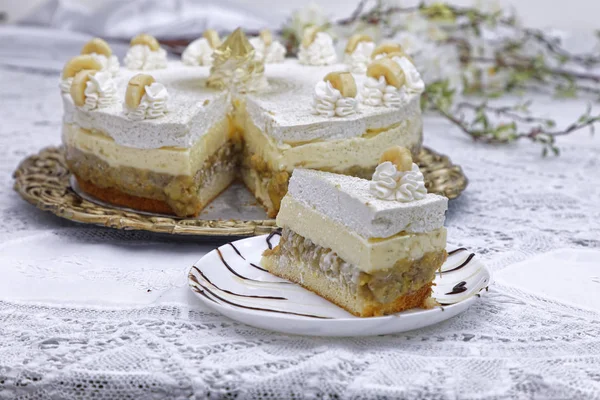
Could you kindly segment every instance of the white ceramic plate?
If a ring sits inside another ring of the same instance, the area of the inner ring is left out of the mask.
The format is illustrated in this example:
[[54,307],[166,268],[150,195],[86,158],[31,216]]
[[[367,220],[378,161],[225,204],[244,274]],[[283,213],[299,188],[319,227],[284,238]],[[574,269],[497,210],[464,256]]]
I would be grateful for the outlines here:
[[468,309],[486,290],[491,280],[490,272],[473,254],[462,248],[449,251],[449,257],[442,267],[442,272],[437,274],[433,294],[441,306],[429,310],[415,309],[382,317],[360,318],[355,316],[300,286],[270,274],[260,267],[261,253],[270,246],[275,246],[280,238],[276,234],[248,238],[224,245],[208,253],[192,267],[189,273],[189,284],[193,292],[209,307],[230,318],[255,327],[292,334],[320,336],[365,336],[397,333],[420,328],[446,320]]

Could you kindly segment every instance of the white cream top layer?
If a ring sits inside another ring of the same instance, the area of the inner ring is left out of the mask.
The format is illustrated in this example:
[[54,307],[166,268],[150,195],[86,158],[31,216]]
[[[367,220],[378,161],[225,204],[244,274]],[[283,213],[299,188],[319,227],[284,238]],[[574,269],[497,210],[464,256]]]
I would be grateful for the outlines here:
[[[273,138],[278,143],[295,143],[316,140],[334,140],[361,136],[369,129],[378,129],[385,128],[420,114],[420,94],[407,96],[404,104],[400,108],[392,109],[362,105],[357,112],[349,116],[332,118],[312,113],[313,96],[315,84],[324,78],[327,73],[335,71],[348,71],[348,65],[338,64],[327,66],[309,66],[301,65],[295,60],[288,60],[281,64],[271,64],[264,66],[270,87],[262,93],[248,95],[246,99],[246,109],[254,124]],[[357,87],[362,87],[366,76],[362,75],[354,75]]]
[[295,169],[290,180],[287,194],[297,201],[318,211],[333,220],[345,226],[365,238],[386,238],[404,231],[418,233],[428,232],[441,228],[444,222],[447,208],[447,197],[432,194],[428,194],[424,199],[405,203],[393,201],[381,200],[371,194],[369,189],[370,181],[359,178],[306,169]]
[[[110,107],[87,111],[75,107],[68,92],[63,94],[64,112],[64,123],[73,123],[85,129],[101,131],[123,146],[145,149],[168,147],[189,148],[216,123],[232,110],[228,94],[205,87],[210,68],[206,66],[187,66],[178,61],[170,61],[167,68],[148,72],[159,82],[165,85],[169,94],[169,112],[161,118],[132,122],[124,113],[122,104],[129,79],[140,72],[122,68],[114,79],[117,87],[117,97],[122,101]],[[420,114],[419,94],[408,96],[404,107],[392,109],[362,105],[357,113],[344,117],[331,118],[312,114],[312,100],[315,84],[329,72],[347,70],[347,66],[341,64],[325,66],[302,66],[295,59],[279,64],[267,64],[264,71],[270,85],[264,92],[245,95],[246,109],[253,123],[280,145],[311,141],[343,139],[362,136],[368,129],[385,128]],[[364,77],[356,74],[357,87],[361,87]]]
[[[73,123],[85,129],[99,131],[111,137],[120,145],[136,148],[147,149],[166,147],[189,148],[216,123],[224,118],[231,106],[225,93],[206,88],[205,84],[209,71],[209,67],[195,67],[183,65],[180,61],[170,62],[167,69],[140,71],[121,68],[119,74],[114,79],[117,89],[117,97],[120,101],[113,105],[99,110],[86,111],[75,107],[69,94],[63,94],[64,114],[63,122]],[[169,112],[160,118],[137,121],[129,119],[122,110],[128,81],[138,73],[148,73],[165,86],[169,94]]]

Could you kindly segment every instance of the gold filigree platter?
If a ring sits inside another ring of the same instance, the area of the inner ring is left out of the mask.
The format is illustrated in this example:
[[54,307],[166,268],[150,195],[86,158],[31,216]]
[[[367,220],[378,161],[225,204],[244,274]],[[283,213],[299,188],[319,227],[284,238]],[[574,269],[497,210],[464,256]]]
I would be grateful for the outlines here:
[[[71,184],[71,175],[64,160],[63,149],[59,147],[50,147],[42,150],[37,154],[29,156],[22,161],[13,175],[15,180],[14,188],[22,198],[42,210],[49,211],[58,216],[73,221],[118,229],[137,230],[179,235],[204,236],[251,236],[269,233],[276,227],[274,219],[239,220],[229,219],[224,215],[221,219],[177,218],[141,213],[91,201],[79,196]],[[451,199],[457,198],[469,183],[460,166],[452,164],[448,157],[427,148],[422,148],[417,161],[425,177],[428,192],[441,194]]]

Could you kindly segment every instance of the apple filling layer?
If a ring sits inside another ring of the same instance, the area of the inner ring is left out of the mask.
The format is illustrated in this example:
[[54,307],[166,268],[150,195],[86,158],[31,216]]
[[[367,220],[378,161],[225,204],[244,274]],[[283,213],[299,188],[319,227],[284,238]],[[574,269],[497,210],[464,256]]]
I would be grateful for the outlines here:
[[[437,271],[446,259],[447,255],[445,250],[434,251],[426,253],[418,260],[399,259],[391,268],[368,273],[361,270],[356,266],[346,262],[330,249],[322,247],[284,227],[279,245],[272,250],[265,253],[265,259],[272,259],[266,263],[267,270],[272,265],[288,265],[291,273],[295,274],[297,278],[286,276],[289,280],[302,281],[305,275],[316,274],[326,277],[333,292],[338,291],[340,287],[356,299],[369,303],[383,305],[397,301],[400,297],[411,294],[431,285]],[[339,304],[331,295],[318,293]]]
[[[66,146],[66,159],[69,169],[75,172],[78,179],[89,182],[99,188],[115,189],[132,196],[162,201],[169,205],[174,213],[179,216],[196,215],[210,200],[231,183],[235,176],[238,147],[230,141],[219,147],[216,152],[209,156],[197,171],[192,175],[174,175],[145,169],[126,166],[113,166],[95,155],[80,150],[71,146]],[[203,196],[203,191],[211,192]]]

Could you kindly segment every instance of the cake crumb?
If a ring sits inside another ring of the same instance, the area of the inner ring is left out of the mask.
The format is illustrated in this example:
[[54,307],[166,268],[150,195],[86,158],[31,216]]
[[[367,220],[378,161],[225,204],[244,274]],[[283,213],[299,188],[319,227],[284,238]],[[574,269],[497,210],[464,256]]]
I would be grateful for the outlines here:
[[424,300],[422,307],[425,309],[432,309],[435,307],[441,305],[432,297],[428,297],[428,298]]

